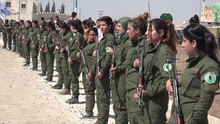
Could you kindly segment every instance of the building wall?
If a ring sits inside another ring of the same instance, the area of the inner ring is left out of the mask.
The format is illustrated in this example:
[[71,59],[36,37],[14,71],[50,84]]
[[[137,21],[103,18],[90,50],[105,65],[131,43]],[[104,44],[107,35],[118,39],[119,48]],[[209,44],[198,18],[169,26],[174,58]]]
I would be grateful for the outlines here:
[[[7,7],[8,10],[11,11],[11,15],[10,16],[6,16],[6,19],[21,20],[19,19],[28,20],[32,20],[33,16],[33,8],[34,4],[37,5],[37,0],[5,0],[5,2],[11,2],[11,7]],[[26,4],[26,8],[22,8],[21,6],[22,4]]]
[[201,17],[200,21],[203,22],[213,22],[213,8],[211,7],[205,7],[204,12],[205,10],[205,20],[203,20],[204,18],[203,14],[204,16],[203,11],[202,9],[201,11]]

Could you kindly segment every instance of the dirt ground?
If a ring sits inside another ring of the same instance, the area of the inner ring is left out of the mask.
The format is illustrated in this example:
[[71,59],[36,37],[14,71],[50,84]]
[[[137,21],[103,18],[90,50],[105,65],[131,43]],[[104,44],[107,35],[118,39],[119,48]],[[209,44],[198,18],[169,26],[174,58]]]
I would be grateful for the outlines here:
[[[54,77],[54,81],[49,83],[42,80],[46,77],[37,76],[40,71],[30,71],[31,66],[26,68],[22,66],[24,64],[22,59],[17,56],[19,55],[7,50],[2,49],[2,41],[0,41],[0,104],[0,124],[93,124],[96,122],[97,112],[97,107],[94,108],[94,113],[95,117],[90,119],[78,119],[77,114],[83,111],[85,107],[85,95],[82,86],[80,82],[80,91],[81,95],[79,96],[80,104],[73,104],[75,105],[66,104],[65,101],[71,97],[70,95],[62,96],[58,95],[58,90],[54,90],[50,87],[55,84],[57,80],[57,74],[55,70]],[[183,71],[186,64],[185,61],[188,56],[186,56],[182,48],[178,46],[177,64],[178,72],[180,73]],[[219,105],[220,101],[220,91],[218,91],[213,105],[209,113],[211,115],[220,118],[220,109]],[[110,109],[110,113],[109,124],[114,124],[114,114],[111,103]]]

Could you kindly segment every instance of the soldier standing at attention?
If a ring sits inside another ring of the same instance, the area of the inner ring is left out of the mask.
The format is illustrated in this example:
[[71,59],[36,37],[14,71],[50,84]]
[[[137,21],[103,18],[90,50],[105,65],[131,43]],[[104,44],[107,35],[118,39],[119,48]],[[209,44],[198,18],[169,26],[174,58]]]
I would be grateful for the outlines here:
[[56,33],[54,24],[51,22],[47,22],[46,24],[46,28],[48,32],[48,34],[46,38],[45,48],[46,52],[46,62],[47,74],[47,78],[44,80],[48,81],[52,81],[53,76],[54,60],[54,54],[53,54],[55,47],[55,41]]
[[[207,28],[199,24],[189,24],[183,31],[183,40],[182,45],[187,55],[191,55],[196,57],[189,62],[181,76],[178,87],[181,108],[182,110],[183,120],[185,124],[209,124],[207,116],[208,116],[208,112],[212,104],[214,99],[215,93],[219,88],[220,74],[220,63],[218,59],[217,50],[217,46],[214,35],[210,32],[209,32]],[[169,121],[171,124],[175,124],[176,120],[175,121],[176,114],[173,112]],[[167,84],[167,91],[172,93],[173,91],[170,81],[168,79]]]
[[31,50],[32,60],[33,66],[32,70],[38,71],[36,70],[38,70],[38,59],[39,45],[39,41],[38,37],[40,36],[40,30],[38,26],[38,22],[39,21],[36,20],[32,21],[33,32],[31,36]]
[[4,44],[3,48],[6,49],[7,45],[7,31],[5,29],[9,27],[9,23],[8,19],[6,19],[4,24],[3,27],[3,32],[2,30],[3,34],[2,32],[3,36],[3,40]]
[[[137,111],[138,106],[137,102],[134,101],[134,95],[137,91],[137,84],[138,74],[139,70],[135,67],[133,65],[134,61],[138,58],[139,54],[143,49],[145,46],[145,50],[148,51],[153,48],[153,44],[149,43],[151,42],[146,42],[146,40],[145,33],[147,29],[147,24],[148,14],[147,12],[143,14],[145,15],[141,15],[134,18],[129,21],[128,26],[127,33],[129,37],[130,40],[126,42],[128,43],[125,48],[127,51],[126,58],[122,66],[124,66],[126,69],[125,73],[126,87],[127,94],[126,95],[126,100],[128,117],[128,121],[129,121],[133,124],[135,116],[135,114],[138,110]],[[145,41],[145,45],[144,47],[144,43]]]
[[[168,94],[166,90],[166,81],[170,78],[169,75],[173,76],[173,58],[176,53],[177,53],[176,44],[176,36],[174,26],[172,23],[168,23],[163,20],[159,19],[153,19],[148,23],[148,27],[146,33],[147,41],[152,43],[154,44],[154,48],[146,53],[146,55],[143,61],[144,77],[144,81],[142,86],[137,86],[143,88],[142,93],[143,91],[143,99],[143,103],[141,107],[137,112],[135,116],[135,122],[133,123],[142,124],[165,124],[166,120],[166,114],[168,107]],[[134,67],[139,67],[140,62],[141,61],[137,60],[134,63]],[[139,92],[137,92],[134,97],[135,100],[140,99],[139,95],[138,97]],[[139,91],[139,88],[136,90]],[[166,62],[169,61],[169,63]]]
[[46,76],[46,70],[47,72],[46,65],[46,51],[45,47],[46,43],[46,39],[48,34],[48,32],[45,25],[47,23],[41,23],[40,30],[41,30],[41,34],[39,38],[40,43],[39,45],[40,51],[39,49],[40,55],[41,65],[42,73],[38,74],[41,76]]
[[[94,124],[107,124],[108,122],[109,113],[110,97],[110,87],[109,72],[111,61],[111,56],[109,53],[113,45],[114,38],[113,33],[114,30],[112,18],[108,16],[103,16],[100,20],[100,28],[104,36],[103,37],[99,43],[98,47],[99,53],[99,65],[96,66],[99,66],[100,70],[97,70],[96,81],[97,93],[96,91],[97,99],[98,117],[98,119],[96,123]],[[89,73],[88,76],[91,79],[93,73],[94,75],[96,67],[93,67],[93,69],[92,73]],[[94,56],[96,57],[96,52],[94,52]]]
[[128,23],[130,19],[129,17],[124,17],[120,19],[119,18],[117,30],[118,32],[119,38],[117,43],[114,43],[117,45],[115,51],[111,50],[111,55],[115,53],[115,57],[116,67],[110,69],[112,70],[110,70],[114,75],[114,82],[112,88],[112,94],[113,106],[114,112],[116,116],[115,119],[115,123],[118,124],[127,124],[128,122],[127,114],[126,101],[126,89],[125,72],[126,68],[122,67],[122,63],[126,60],[125,59],[127,52],[127,50],[125,50],[125,46],[129,38],[126,32],[127,32],[127,29]]
[[7,33],[7,39],[8,49],[11,50],[11,44],[12,40],[11,35],[12,35],[13,23],[12,25],[13,21],[14,20],[10,20],[9,26],[7,27],[5,27],[5,29]]
[[[86,118],[93,117],[93,111],[95,103],[95,88],[96,90],[95,81],[95,77],[90,78],[92,79],[87,80],[86,75],[85,65],[84,65],[82,70],[83,74],[83,84],[86,95],[86,104],[85,111],[84,111],[78,115],[80,119],[81,118]],[[83,50],[86,62],[88,67],[88,71],[91,72],[93,65],[95,65],[96,61],[95,62],[95,57],[92,56],[92,55],[96,48],[95,40],[98,35],[98,32],[96,28],[90,28],[88,32],[89,37],[87,38],[89,39],[87,43],[88,44]],[[77,56],[79,58],[81,58],[81,55],[78,51]],[[90,84],[89,85],[89,80],[92,83]],[[95,75],[95,74],[96,73],[92,74]]]
[[27,21],[26,21],[25,25],[26,31],[25,29],[23,40],[24,38],[25,50],[25,54],[26,64],[22,65],[25,66],[29,66],[30,62],[30,49],[31,39],[31,35],[33,30],[31,21],[29,20]]

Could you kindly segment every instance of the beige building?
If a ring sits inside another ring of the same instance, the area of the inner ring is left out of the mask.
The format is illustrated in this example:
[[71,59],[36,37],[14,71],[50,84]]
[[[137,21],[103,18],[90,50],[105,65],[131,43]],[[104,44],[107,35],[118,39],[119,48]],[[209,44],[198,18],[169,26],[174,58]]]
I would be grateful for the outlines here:
[[33,14],[37,12],[37,0],[4,0],[6,4],[6,8],[10,11],[11,11],[11,15],[10,16],[6,16],[6,19],[21,20],[19,19],[28,20],[32,20],[33,16]]
[[[208,7],[206,6],[204,10],[204,13],[203,13],[203,10],[201,10],[201,19],[200,20],[201,22],[213,22],[213,7]],[[204,14],[205,13],[205,14]],[[204,16],[205,15],[205,16]]]

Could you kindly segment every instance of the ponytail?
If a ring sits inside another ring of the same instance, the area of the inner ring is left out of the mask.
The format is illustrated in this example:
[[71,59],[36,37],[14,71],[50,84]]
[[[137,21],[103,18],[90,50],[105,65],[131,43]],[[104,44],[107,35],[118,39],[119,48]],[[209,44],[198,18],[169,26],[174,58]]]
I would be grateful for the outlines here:
[[167,38],[164,39],[164,41],[167,45],[171,47],[172,51],[176,54],[177,54],[176,44],[177,42],[177,38],[174,26],[172,23],[167,22],[167,36],[163,36]]
[[216,42],[215,43],[215,38],[213,34],[207,30],[204,35],[205,41],[205,53],[212,59],[216,62],[217,62],[219,66],[220,64],[218,57],[217,58],[218,52],[218,48],[217,48],[218,46]]

